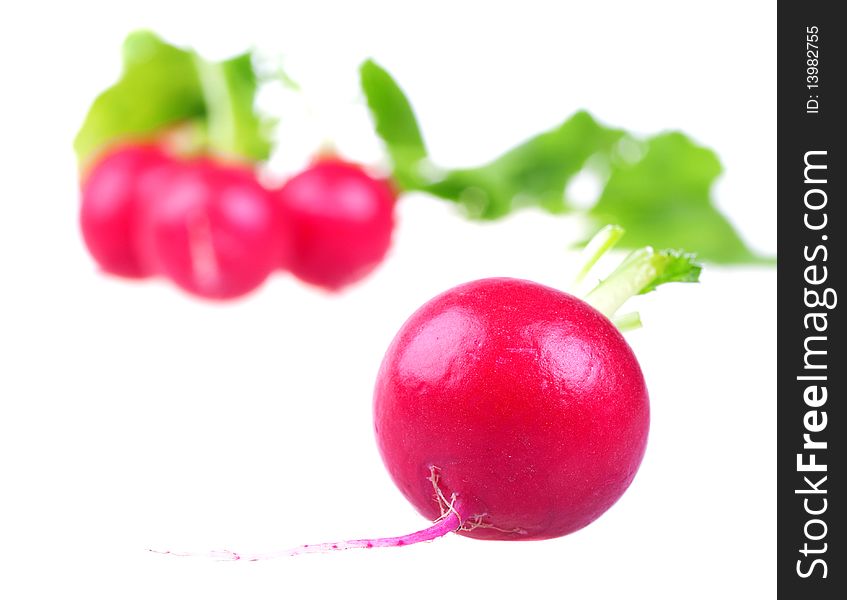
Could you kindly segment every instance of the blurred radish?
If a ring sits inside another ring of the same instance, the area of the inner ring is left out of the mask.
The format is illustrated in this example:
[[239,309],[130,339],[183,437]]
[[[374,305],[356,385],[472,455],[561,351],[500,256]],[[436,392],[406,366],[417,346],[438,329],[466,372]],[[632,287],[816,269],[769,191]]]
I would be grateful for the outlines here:
[[133,278],[147,277],[150,273],[140,262],[135,249],[135,236],[139,199],[143,178],[152,170],[166,163],[169,159],[157,146],[146,144],[120,146],[107,152],[97,161],[83,180],[81,194],[80,224],[84,241],[90,254],[106,273]]
[[139,248],[146,265],[151,271],[165,275],[185,290],[199,296],[214,299],[230,299],[246,294],[259,286],[279,263],[283,245],[273,202],[269,194],[256,180],[252,172],[246,168],[222,165],[209,158],[176,162],[145,189],[145,206],[139,228]]
[[390,245],[394,222],[395,193],[387,182],[370,176],[362,167],[337,159],[323,158],[292,178],[277,192],[276,196],[291,244],[291,254],[285,266],[301,280],[331,290],[337,290],[358,281],[372,271],[383,259]]
[[[209,61],[193,50],[169,44],[150,31],[142,30],[128,34],[121,49],[123,67],[120,76],[94,99],[75,138],[74,146],[81,172],[90,173],[83,186],[82,231],[90,252],[106,272],[132,277],[163,273],[189,292],[205,297],[220,299],[237,297],[257,287],[283,258],[273,205],[266,191],[254,180],[253,168],[267,160],[272,150],[272,119],[259,111],[255,102],[260,82],[251,51],[219,61]],[[220,157],[249,166],[243,169],[220,164],[210,158],[195,159],[186,157]],[[117,146],[121,148],[100,158],[103,149]],[[151,140],[168,152],[167,156],[149,144]]]

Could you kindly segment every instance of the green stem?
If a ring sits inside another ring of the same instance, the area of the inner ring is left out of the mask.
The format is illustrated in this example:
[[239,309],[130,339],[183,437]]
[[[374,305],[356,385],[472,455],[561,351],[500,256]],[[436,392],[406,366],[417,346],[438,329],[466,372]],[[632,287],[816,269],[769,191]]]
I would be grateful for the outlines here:
[[231,156],[238,155],[238,149],[235,112],[235,104],[227,78],[223,63],[214,63],[205,60],[197,54],[193,54],[195,65],[198,73],[207,114],[206,119],[206,132],[208,147],[222,154]]
[[638,294],[658,276],[658,271],[655,259],[657,255],[651,247],[646,247],[632,252],[609,277],[602,281],[590,292],[586,295],[585,300],[610,319],[622,305],[631,297]]
[[642,327],[642,323],[638,312],[632,312],[619,316],[615,316],[612,320],[615,326],[622,332],[634,330]]
[[616,225],[607,225],[594,235],[585,247],[581,255],[582,267],[574,279],[574,287],[582,282],[600,258],[615,245],[624,233],[624,229]]
[[[629,298],[652,291],[661,284],[675,282],[695,282],[699,280],[701,266],[695,262],[693,255],[674,250],[655,251],[651,246],[632,251],[607,278],[599,282],[583,299],[614,322],[622,330],[637,328],[641,326],[639,313],[631,313],[616,318],[616,313]],[[584,265],[577,276],[577,281],[581,280],[604,253],[608,251],[623,234],[623,229],[616,226],[608,226],[599,232],[586,246]]]

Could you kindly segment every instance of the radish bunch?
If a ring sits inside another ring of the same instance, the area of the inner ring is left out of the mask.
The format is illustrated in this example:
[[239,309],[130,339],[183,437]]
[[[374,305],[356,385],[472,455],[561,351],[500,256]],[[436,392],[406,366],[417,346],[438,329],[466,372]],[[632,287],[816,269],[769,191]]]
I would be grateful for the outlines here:
[[303,280],[333,291],[353,283],[369,273],[384,257],[392,240],[394,196],[389,185],[370,176],[362,167],[336,159],[321,159],[275,190],[262,187],[250,166],[228,164],[209,157],[180,158],[153,144],[130,144],[117,147],[98,160],[83,181],[80,220],[83,237],[91,255],[106,273],[133,278],[163,275],[188,292],[209,299],[232,299],[248,293],[261,285],[274,270],[287,269]]
[[82,176],[81,230],[88,250],[104,272],[128,278],[165,277],[189,293],[205,298],[221,300],[240,297],[259,287],[274,270],[288,270],[304,281],[333,292],[361,280],[381,262],[390,246],[394,220],[395,191],[386,181],[373,177],[361,166],[323,155],[279,188],[267,189],[255,175],[269,158],[274,144],[271,119],[260,113],[254,104],[260,81],[250,52],[219,62],[208,61],[192,50],[170,45],[151,32],[137,31],[126,38],[123,50],[124,71],[118,81],[95,98],[74,142]]

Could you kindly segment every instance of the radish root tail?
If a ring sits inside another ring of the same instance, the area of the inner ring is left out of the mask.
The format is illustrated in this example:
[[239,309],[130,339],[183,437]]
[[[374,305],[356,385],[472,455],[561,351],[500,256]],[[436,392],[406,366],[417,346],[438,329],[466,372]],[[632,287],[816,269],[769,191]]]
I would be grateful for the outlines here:
[[321,553],[364,548],[400,547],[418,543],[431,541],[463,528],[465,524],[457,508],[456,494],[452,494],[449,502],[438,486],[438,468],[433,466],[430,470],[430,480],[434,487],[437,501],[441,510],[441,516],[428,527],[416,532],[396,537],[370,538],[302,545],[284,550],[265,553],[251,554],[240,553],[225,549],[199,553],[164,550],[148,550],[154,553],[174,556],[207,558],[220,561],[246,561],[251,562],[304,554]]

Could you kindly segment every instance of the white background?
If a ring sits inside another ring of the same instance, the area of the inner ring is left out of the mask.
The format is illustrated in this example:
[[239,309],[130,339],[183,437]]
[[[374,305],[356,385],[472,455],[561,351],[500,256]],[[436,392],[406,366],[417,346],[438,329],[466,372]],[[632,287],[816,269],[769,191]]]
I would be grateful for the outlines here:
[[323,138],[333,138],[344,152],[359,160],[379,160],[379,148],[357,97],[355,65],[372,55],[396,75],[413,99],[435,161],[452,167],[482,161],[584,107],[607,123],[647,134],[676,127],[719,152],[726,170],[717,187],[718,202],[755,249],[775,254],[775,6],[766,2],[513,3],[505,9],[491,3],[299,2],[145,2],[14,3],[0,18],[0,136],[0,598],[285,598],[290,597],[769,598],[775,595],[775,268],[706,268],[699,286],[672,286],[638,301],[646,328],[628,335],[649,383],[653,416],[649,449],[638,477],[620,502],[592,526],[562,539],[524,543],[481,542],[455,536],[410,548],[306,556],[259,563],[225,563],[150,555],[144,548],[271,550],[301,543],[404,533],[427,525],[393,487],[375,450],[370,421],[371,388],[382,353],[404,319],[426,299],[458,282],[490,275],[526,277],[559,287],[567,285],[575,255],[566,248],[579,232],[575,222],[528,212],[491,225],[468,224],[445,205],[423,195],[403,198],[393,252],[377,274],[343,295],[329,296],[279,274],[249,300],[222,306],[193,301],[162,282],[132,284],[100,275],[84,252],[76,226],[77,194],[71,140],[93,95],[117,77],[120,40],[131,29],[144,25],[216,57],[254,45],[270,55],[284,54],[289,71],[308,89],[308,107],[288,96],[267,96],[264,103],[282,117],[278,175],[300,164]]

